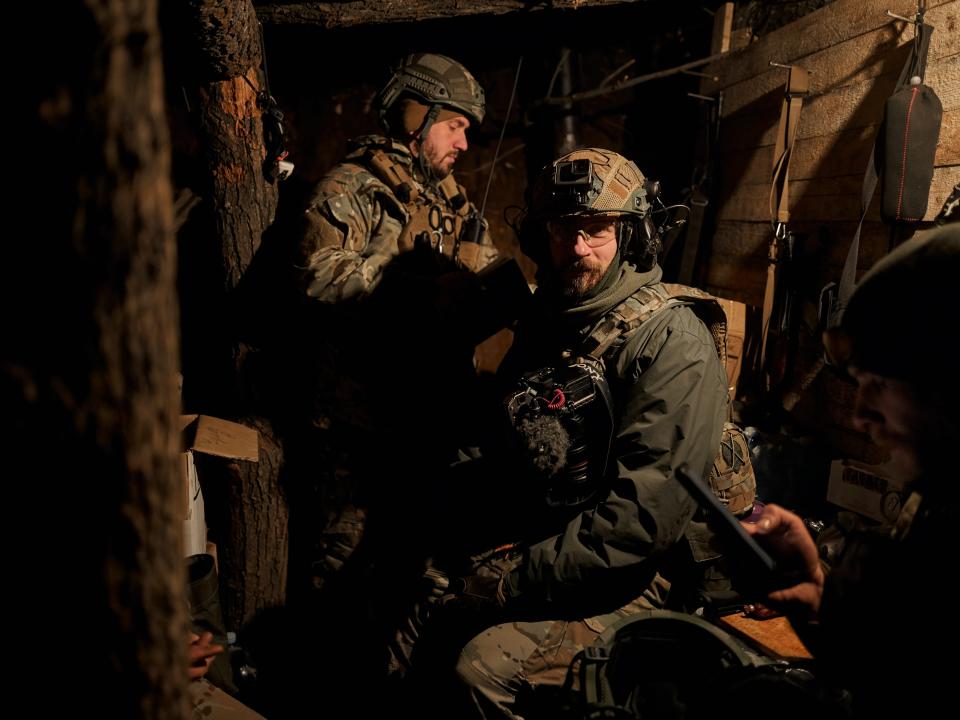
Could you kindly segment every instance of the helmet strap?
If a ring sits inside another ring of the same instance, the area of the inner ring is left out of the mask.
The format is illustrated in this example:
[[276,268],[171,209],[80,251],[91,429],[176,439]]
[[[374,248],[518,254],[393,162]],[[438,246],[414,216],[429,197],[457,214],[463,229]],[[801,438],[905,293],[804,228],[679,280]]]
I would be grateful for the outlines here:
[[418,145],[418,163],[422,174],[426,181],[432,183],[434,179],[427,163],[426,155],[424,151],[425,141],[430,129],[436,121],[440,109],[440,105],[434,104],[429,109],[419,130],[415,131]]

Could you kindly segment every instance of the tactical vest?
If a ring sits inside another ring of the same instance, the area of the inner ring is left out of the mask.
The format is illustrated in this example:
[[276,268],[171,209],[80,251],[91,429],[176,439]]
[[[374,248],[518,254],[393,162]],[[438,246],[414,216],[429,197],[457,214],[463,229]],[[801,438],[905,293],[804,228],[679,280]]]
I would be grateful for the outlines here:
[[[605,370],[607,360],[612,359],[623,344],[642,324],[664,309],[681,305],[688,305],[710,331],[721,364],[726,364],[726,314],[716,298],[698,289],[682,285],[665,283],[641,288],[613,309],[598,323],[579,348],[578,352]],[[726,422],[722,434],[719,451],[711,469],[708,481],[713,491],[733,514],[740,516],[752,509],[756,494],[756,481],[750,458],[749,448],[742,430],[732,422]]]
[[451,174],[435,185],[435,191],[416,182],[404,166],[393,160],[383,149],[371,148],[363,155],[363,161],[373,174],[387,186],[402,205],[408,217],[398,240],[400,250],[408,250],[416,246],[427,246],[468,269],[477,269],[482,266],[484,227],[477,229],[474,224],[482,222]]

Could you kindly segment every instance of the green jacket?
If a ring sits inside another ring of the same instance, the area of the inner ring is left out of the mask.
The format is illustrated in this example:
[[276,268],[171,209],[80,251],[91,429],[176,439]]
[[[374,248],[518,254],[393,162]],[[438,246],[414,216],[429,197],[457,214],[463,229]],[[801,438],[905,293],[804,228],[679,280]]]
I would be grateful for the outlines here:
[[[683,463],[706,475],[716,456],[726,414],[726,378],[709,331],[688,306],[675,306],[660,311],[634,331],[606,363],[615,416],[615,432],[608,471],[609,492],[599,504],[575,516],[555,533],[528,547],[521,564],[506,576],[504,589],[509,605],[534,608],[545,604],[562,612],[602,612],[615,609],[639,595],[653,578],[666,552],[684,536],[696,504],[673,477],[674,468]],[[523,373],[560,362],[560,352],[577,347],[606,314],[641,287],[660,283],[660,267],[642,274],[623,262],[613,283],[591,300],[569,308],[549,287],[540,287],[531,316],[521,321],[514,344],[500,371],[507,377],[518,377]]]
[[[323,303],[335,303],[362,298],[370,294],[380,283],[387,265],[402,252],[413,248],[408,238],[411,223],[428,232],[434,248],[442,252],[452,247],[464,221],[476,209],[469,201],[457,208],[436,184],[424,182],[418,166],[408,149],[401,144],[385,137],[370,135],[355,139],[345,160],[327,173],[314,190],[305,210],[299,255],[306,295]],[[382,150],[388,159],[410,177],[418,198],[410,203],[404,203],[376,171],[369,160],[371,151]],[[478,270],[497,254],[486,235],[481,238],[481,257],[467,269]],[[450,180],[447,186],[466,200],[465,190]],[[429,227],[431,209],[439,227],[435,230]]]

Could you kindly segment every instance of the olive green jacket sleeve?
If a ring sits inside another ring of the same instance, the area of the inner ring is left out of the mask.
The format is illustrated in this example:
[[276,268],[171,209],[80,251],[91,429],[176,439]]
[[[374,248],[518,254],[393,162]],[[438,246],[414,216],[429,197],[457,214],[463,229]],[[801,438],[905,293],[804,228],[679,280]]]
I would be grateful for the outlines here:
[[506,575],[504,585],[508,606],[532,610],[553,609],[559,616],[611,611],[639,595],[655,575],[660,554],[681,538],[696,506],[672,475],[675,468],[684,462],[705,475],[716,456],[726,411],[726,380],[709,332],[688,307],[674,307],[656,315],[630,336],[607,370],[620,381],[610,384],[619,418],[611,456],[616,472],[604,502],[572,519],[562,533],[530,546],[521,565]]

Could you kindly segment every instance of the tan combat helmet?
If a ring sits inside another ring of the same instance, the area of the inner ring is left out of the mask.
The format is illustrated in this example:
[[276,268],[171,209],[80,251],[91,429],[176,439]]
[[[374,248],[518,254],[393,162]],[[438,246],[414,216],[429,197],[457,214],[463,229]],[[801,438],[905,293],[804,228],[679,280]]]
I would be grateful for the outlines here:
[[393,71],[392,75],[378,96],[379,116],[382,123],[391,132],[396,129],[389,127],[389,112],[400,98],[408,97],[434,109],[433,114],[442,108],[458,112],[466,116],[475,124],[481,124],[485,113],[485,98],[483,89],[469,71],[457,61],[439,54],[423,53],[407,55]]
[[714,493],[729,510],[733,514],[739,517],[744,517],[752,511],[757,493],[756,478],[752,463],[750,448],[746,437],[741,429],[733,423],[726,423],[722,432],[720,451],[715,459],[708,477],[708,482]]
[[612,151],[594,148],[575,151],[562,156],[542,170],[535,184],[529,210],[532,216],[542,220],[564,216],[594,214],[631,214],[642,218],[648,216],[651,206],[648,196],[648,182],[635,163]]
[[597,148],[588,148],[571,152],[559,158],[542,170],[533,186],[521,236],[521,249],[536,261],[542,254],[545,240],[543,226],[549,219],[581,215],[604,215],[623,216],[631,222],[621,222],[618,237],[622,257],[630,255],[641,265],[653,265],[659,248],[659,235],[651,218],[652,202],[659,194],[659,183],[649,181],[632,161],[613,151]]

